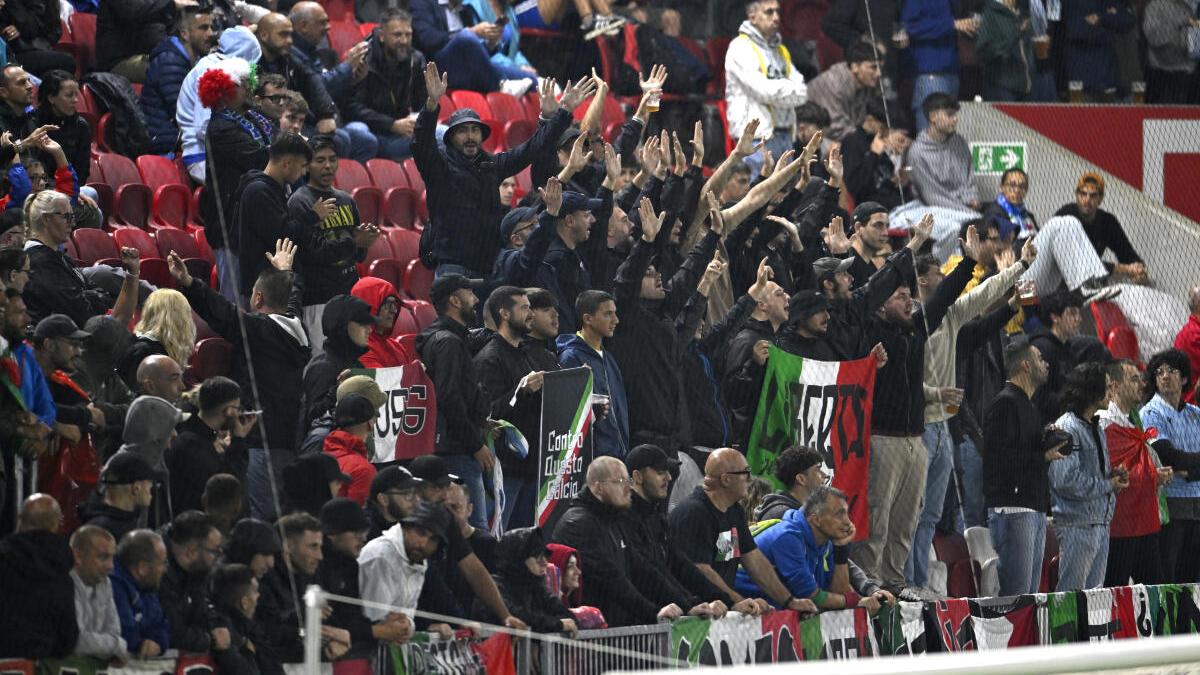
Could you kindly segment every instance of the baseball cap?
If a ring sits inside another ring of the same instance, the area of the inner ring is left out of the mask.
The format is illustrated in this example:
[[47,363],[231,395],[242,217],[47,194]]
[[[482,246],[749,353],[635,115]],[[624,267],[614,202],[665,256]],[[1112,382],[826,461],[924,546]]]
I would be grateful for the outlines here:
[[853,222],[858,223],[864,223],[868,221],[871,216],[877,213],[888,213],[888,209],[878,202],[872,201],[866,201],[856,206],[853,212]]
[[40,340],[58,338],[66,338],[80,340],[88,338],[92,333],[80,329],[70,317],[62,314],[53,314],[41,320],[37,325],[34,332],[34,338]]
[[500,229],[502,241],[506,242],[516,229],[519,223],[531,221],[536,221],[538,214],[537,209],[530,207],[516,207],[509,211],[503,218],[501,222]]
[[340,428],[350,427],[370,422],[378,415],[378,407],[374,405],[370,399],[361,394],[350,394],[337,401],[334,412],[335,427]]
[[398,466],[392,466],[379,471],[372,480],[370,487],[370,495],[373,499],[377,495],[396,489],[406,490],[414,488],[422,481],[412,475],[409,470]]
[[848,272],[853,265],[855,257],[851,256],[844,259],[840,259],[835,257],[824,257],[819,259],[813,263],[813,269],[815,277],[819,280],[828,275],[840,272]]
[[320,512],[320,519],[322,526],[322,531],[327,534],[337,534],[345,532],[356,532],[370,529],[371,525],[364,511],[357,503],[350,499],[342,497],[338,497],[330,500],[323,505]]
[[556,148],[561,149],[569,150],[574,142],[581,134],[581,129],[572,126],[567,128],[559,137]]
[[822,311],[827,311],[831,308],[828,299],[821,293],[817,291],[800,291],[789,300],[789,321],[796,321],[805,320]]
[[448,540],[448,532],[451,520],[451,516],[448,510],[442,505],[423,502],[414,508],[412,512],[400,521],[404,524],[422,527],[440,539],[444,546]]
[[430,290],[430,297],[433,304],[439,306],[454,293],[459,290],[467,289],[475,290],[483,287],[483,279],[472,279],[460,274],[449,274],[433,280]]
[[342,472],[336,459],[331,455],[322,452],[313,454],[319,464],[324,480],[327,482],[336,480],[345,483],[350,483],[353,479],[347,474]]
[[670,458],[663,449],[658,446],[649,444],[643,444],[635,447],[629,452],[625,459],[626,467],[630,472],[647,468],[651,468],[661,471],[671,471],[680,466],[681,462]]
[[601,207],[603,203],[600,199],[589,198],[581,193],[570,191],[565,191],[562,196],[562,205],[559,212],[560,217],[576,212],[585,210],[592,212],[598,211]]
[[155,480],[159,477],[148,462],[138,454],[126,451],[116,453],[103,468],[101,476],[101,482],[110,485],[127,485],[142,481]]
[[369,399],[376,409],[383,406],[387,401],[387,396],[383,393],[378,384],[373,378],[365,375],[356,375],[348,378],[339,384],[336,390],[336,400],[340,401],[345,397],[352,394],[362,395]]
[[450,474],[443,458],[436,455],[424,455],[414,459],[409,466],[412,475],[416,478],[440,487],[445,487],[454,482],[462,481],[457,475]]

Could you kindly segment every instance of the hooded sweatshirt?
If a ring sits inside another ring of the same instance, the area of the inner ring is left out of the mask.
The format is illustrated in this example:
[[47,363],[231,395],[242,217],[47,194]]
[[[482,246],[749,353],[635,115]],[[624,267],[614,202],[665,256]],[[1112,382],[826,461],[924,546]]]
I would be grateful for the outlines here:
[[262,57],[261,47],[254,33],[247,27],[239,26],[223,31],[218,41],[218,51],[200,59],[187,75],[180,88],[176,105],[176,118],[182,137],[182,157],[190,175],[198,182],[204,183],[206,168],[205,132],[212,112],[199,102],[198,83],[201,75],[222,61],[232,57],[241,58],[255,65]]
[[[358,359],[365,368],[381,368],[402,366],[415,360],[417,356],[392,336],[394,324],[387,327],[387,335],[382,335],[374,330],[369,333],[367,352]],[[390,297],[400,298],[399,294],[390,282],[376,277],[365,277],[358,280],[350,290],[350,294],[367,302],[370,306],[371,314],[377,317],[384,301]],[[407,311],[402,306],[399,311]]]
[[104,413],[106,424],[92,433],[93,444],[99,456],[103,460],[111,456],[120,446],[124,423],[129,407],[135,397],[113,368],[115,356],[123,351],[132,339],[130,332],[117,321],[108,316],[96,316],[88,320],[83,329],[92,334],[87,338],[80,361],[81,367],[72,375],[72,379],[88,393],[93,403]]
[[75,647],[79,634],[74,605],[74,585],[69,573],[73,565],[73,555],[65,539],[57,534],[37,530],[12,534],[0,542],[0,606],[6,609],[0,612],[0,654],[31,659],[68,656]]
[[934,140],[927,129],[920,133],[908,153],[908,162],[913,168],[913,179],[922,202],[928,206],[941,207],[958,210],[971,209],[970,202],[980,203],[980,197],[975,181],[970,151],[967,141],[959,134],[955,133],[944,141]]
[[167,400],[156,396],[143,395],[135,399],[128,410],[122,444],[118,452],[131,452],[141,456],[157,471],[165,471],[164,454],[176,425],[181,421],[182,413]]
[[731,42],[725,59],[726,83],[727,119],[730,135],[737,139],[752,119],[758,119],[757,139],[770,138],[778,128],[794,131],[796,121],[794,108],[806,102],[807,90],[803,77],[792,64],[787,49],[783,47],[780,34],[768,40],[747,20],[740,25],[738,37]]
[[339,497],[346,497],[353,500],[360,506],[364,506],[370,493],[370,485],[377,472],[369,460],[365,441],[341,429],[335,429],[325,438],[323,451],[337,459],[340,470],[351,477],[351,482],[343,484],[338,494]]
[[282,470],[285,513],[302,512],[318,517],[324,504],[330,500],[329,485],[325,465],[329,458],[320,454],[311,454],[302,456]]
[[[409,609],[416,607],[427,569],[427,562],[416,563],[410,562],[404,543],[403,525],[398,523],[387,530],[379,537],[369,542],[362,550],[358,558],[360,592],[363,600]],[[366,606],[362,612],[373,622],[381,621],[391,611]]]
[[591,368],[593,375],[593,393],[610,396],[610,405],[607,417],[593,421],[593,443],[595,456],[613,456],[622,459],[630,448],[629,433],[629,407],[623,377],[615,358],[610,351],[597,352],[578,334],[559,336],[557,342],[560,363],[565,368],[585,366]]
[[117,542],[127,533],[137,528],[138,524],[138,510],[126,511],[104,502],[99,493],[94,493],[89,500],[79,505],[77,509],[80,523],[100,527],[109,532]]
[[343,370],[362,368],[361,358],[369,349],[352,343],[348,333],[349,318],[355,310],[355,305],[366,304],[360,299],[347,295],[339,295],[326,304],[321,323],[325,338],[323,351],[315,355],[304,370],[303,389],[305,400],[304,430],[310,429],[313,422],[336,403],[336,389],[339,375]]
[[317,214],[310,209],[292,216],[288,209],[286,187],[263,171],[251,171],[244,175],[230,203],[234,214],[228,245],[231,250],[238,252],[243,296],[249,296],[260,273],[270,266],[264,254],[275,250],[276,241],[286,237],[299,240],[300,234],[317,225]]
[[[526,566],[526,559],[548,550],[539,528],[518,528],[504,534],[496,545],[496,571],[493,576],[504,602],[512,614],[528,624],[531,630],[538,632],[561,632],[563,619],[571,619],[572,615],[558,599],[551,596],[546,587],[544,576],[535,576]],[[497,618],[477,601],[475,615],[485,621],[496,622]]]

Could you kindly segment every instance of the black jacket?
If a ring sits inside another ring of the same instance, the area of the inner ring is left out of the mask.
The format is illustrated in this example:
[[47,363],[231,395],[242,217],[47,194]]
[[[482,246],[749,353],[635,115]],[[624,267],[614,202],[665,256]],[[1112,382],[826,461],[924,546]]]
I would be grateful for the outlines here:
[[875,154],[870,147],[874,137],[859,127],[847,135],[842,142],[843,152],[845,160],[845,184],[856,203],[874,200],[890,210],[902,204],[900,189],[892,182],[895,166],[886,152]]
[[[327,538],[323,547],[323,558],[317,571],[317,582],[326,592],[353,598],[361,598],[359,586],[359,566],[357,560],[329,544]],[[356,650],[374,645],[376,641],[372,633],[372,623],[363,613],[362,608],[344,603],[331,603],[332,613],[327,622],[332,626],[348,630],[351,636],[352,648]]]
[[271,650],[254,621],[244,617],[240,610],[215,602],[213,608],[215,624],[228,629],[230,633],[230,648],[223,651],[213,651],[212,655],[217,667],[223,675],[283,675],[282,666]]
[[[60,17],[58,3],[53,0],[23,0],[7,3],[0,11],[0,26],[15,26],[20,33],[20,37],[7,43],[10,53],[19,55],[27,51],[53,51],[62,34],[62,23]],[[10,61],[21,61],[14,59],[10,57]]]
[[436,453],[443,455],[473,454],[484,445],[484,424],[488,416],[489,406],[488,398],[480,387],[474,364],[466,343],[467,327],[444,316],[439,318],[416,337],[416,347],[435,388],[438,412],[436,424]]
[[951,430],[957,442],[967,435],[975,442],[977,449],[983,446],[981,423],[988,404],[1002,388],[1006,380],[1003,352],[1009,340],[1004,327],[1016,313],[1006,304],[963,325],[956,341],[956,360],[957,386],[964,390],[963,413],[951,421]]
[[[359,360],[369,349],[353,344],[347,331],[352,304],[340,302],[328,303],[322,318],[322,328],[326,331],[323,351],[316,353],[304,369],[303,388],[305,404],[302,433],[311,428],[313,422],[336,405],[336,390],[339,374],[345,370],[363,367]],[[362,301],[355,299],[355,304]]]
[[732,336],[743,327],[757,302],[747,294],[739,298],[731,310],[698,339],[690,339],[698,330],[708,306],[708,298],[696,292],[688,301],[681,316],[679,329],[680,339],[687,343],[683,358],[682,378],[692,425],[693,441],[696,445],[713,448],[728,447],[734,439],[732,418],[729,405],[724,397],[717,370],[720,357],[725,352]]
[[923,376],[925,344],[929,334],[937,329],[949,308],[953,304],[972,277],[975,261],[965,257],[945,279],[929,301],[912,313],[911,328],[874,317],[867,329],[867,344],[882,343],[888,354],[888,363],[877,372],[876,391],[882,394],[875,397],[872,414],[872,431],[877,434],[900,436],[920,435],[924,429],[924,403]]
[[[80,187],[87,183],[90,173],[91,145],[92,131],[87,121],[77,114],[63,118],[55,114],[48,103],[37,108],[36,117],[37,125],[57,125],[60,129],[48,133],[50,137],[62,147],[68,162],[74,170]],[[54,167],[46,166],[48,174],[53,174]]]
[[492,155],[482,151],[470,159],[447,143],[444,150],[439,148],[434,135],[438,111],[429,111],[422,105],[417,121],[412,148],[415,161],[426,186],[426,193],[434,242],[433,255],[441,263],[460,264],[481,274],[490,272],[501,245],[499,225],[504,213],[497,194],[500,181],[521,171],[541,154],[554,152],[557,139],[570,123],[572,115],[561,109],[526,142],[508,151]]
[[634,490],[631,494],[632,505],[620,522],[627,543],[644,556],[647,562],[663,572],[660,580],[667,583],[669,592],[678,597],[675,601],[685,612],[698,603],[719,600],[732,607],[733,600],[709,581],[687,557],[682,554],[674,544],[666,515],[665,502],[652,503]]
[[242,178],[251,172],[263,170],[267,166],[272,128],[265,118],[253,113],[244,117],[258,132],[258,139],[249,133],[234,119],[223,112],[219,112],[211,117],[205,134],[210,167],[205,176],[205,187],[200,206],[205,228],[205,237],[213,249],[227,247],[220,220],[222,213],[234,245],[238,239],[237,227],[238,217],[234,197],[242,188]]
[[0,653],[28,659],[36,659],[68,656],[74,649],[79,635],[74,602],[74,585],[69,573],[73,565],[73,555],[65,538],[53,533],[39,530],[12,534],[0,541],[0,605],[6,609],[0,613]]
[[1038,348],[1048,367],[1047,381],[1036,392],[1033,398],[1034,403],[1040,412],[1043,424],[1054,423],[1065,411],[1060,402],[1060,397],[1064,384],[1066,374],[1075,367],[1076,362],[1069,345],[1061,340],[1048,329],[1043,329],[1030,337],[1030,342]]
[[[287,315],[274,316],[260,313],[249,313],[242,315],[261,397],[258,405],[263,411],[263,418],[270,449],[295,449],[298,445],[297,432],[300,418],[302,390],[301,381],[303,370],[311,354],[301,321],[300,288],[294,283]],[[194,279],[191,286],[181,289],[194,310],[216,332],[234,345],[234,359],[232,377],[242,386],[243,406],[255,406],[245,360],[237,307],[198,279]],[[258,424],[246,439],[249,447],[263,447]]]
[[[525,560],[545,548],[540,531],[534,528],[521,528],[507,532],[496,545],[497,567],[493,577],[503,599],[510,612],[527,624],[532,631],[547,633],[562,631],[562,620],[574,618],[560,600],[550,595],[546,586],[545,577],[535,576],[526,567]],[[476,600],[474,615],[480,619],[492,623],[497,623],[499,619]]]
[[64,253],[39,243],[26,249],[32,273],[22,295],[33,324],[54,313],[66,314],[79,326],[83,326],[90,317],[105,313],[115,301],[107,293],[91,285],[83,275],[73,266]]
[[201,419],[199,414],[195,414],[177,427],[178,435],[164,455],[170,478],[169,487],[173,512],[178,513],[188,510],[203,510],[202,497],[207,480],[218,473],[228,473],[238,478],[244,485],[249,462],[249,453],[244,438],[231,437],[229,447],[221,454],[213,448],[217,433]]
[[732,430],[732,441],[738,447],[744,447],[748,440],[755,415],[766,367],[758,364],[753,360],[753,347],[760,340],[774,341],[776,332],[772,324],[766,320],[748,319],[741,329],[730,341],[720,362],[721,382],[721,391],[731,414]]
[[1006,384],[986,408],[982,422],[984,442],[981,452],[983,459],[984,495],[987,508],[1010,506],[1030,508],[1041,513],[1047,512],[1050,506],[1048,468],[1041,442],[1043,430],[1041,418],[1031,399],[1020,389],[1010,382]]
[[475,357],[474,364],[482,394],[490,402],[491,418],[505,420],[513,424],[529,442],[529,454],[523,459],[518,457],[503,444],[498,444],[497,453],[506,475],[533,477],[537,475],[541,416],[542,390],[531,392],[524,390],[516,395],[516,405],[510,405],[521,379],[531,372],[560,370],[556,355],[532,341],[525,341],[515,348],[497,332]]
[[121,60],[137,54],[149,54],[164,36],[170,34],[178,16],[173,0],[123,0],[119,2],[100,2],[97,15],[96,53],[99,70],[108,71]]
[[303,242],[302,233],[317,223],[317,214],[310,210],[293,216],[288,212],[285,186],[261,171],[251,171],[242,177],[241,182],[233,198],[237,215],[231,233],[234,239],[229,248],[238,252],[241,278],[241,292],[248,297],[259,274],[270,266],[264,255],[275,250],[276,240],[286,237]]
[[190,652],[207,652],[213,646],[210,631],[219,625],[209,603],[207,574],[190,573],[181,568],[172,554],[168,551],[168,568],[163,578],[159,591],[162,606],[170,628],[170,644],[172,648]]
[[136,336],[132,342],[117,356],[114,366],[116,371],[130,391],[138,391],[138,385],[136,374],[142,360],[150,356],[167,354],[165,347],[157,340],[149,337],[141,336]]
[[390,135],[395,120],[404,118],[424,106],[427,96],[423,74],[426,63],[424,55],[415,49],[411,49],[409,58],[404,61],[395,61],[389,58],[377,34],[371,39],[366,60],[368,72],[365,78],[354,87],[354,95],[347,105],[347,115],[350,120],[364,122],[372,132],[378,135]]
[[288,81],[287,89],[299,92],[309,104],[311,117],[316,120],[337,118],[338,113],[335,103],[329,94],[319,73],[315,72],[306,65],[291,51],[286,55],[270,61],[265,55],[258,63],[259,73],[272,73],[280,75]]
[[[299,663],[303,661],[303,640],[301,635],[304,625],[304,605],[303,594],[308,585],[318,583],[315,577],[311,577],[296,570],[289,571],[282,554],[277,554],[275,567],[260,580],[260,599],[255,614],[255,624],[261,629],[263,640],[281,663]],[[294,580],[289,579],[294,574]]]
[[105,503],[99,493],[94,493],[89,499],[78,506],[77,510],[81,524],[98,526],[112,534],[115,540],[119,541],[124,535],[138,527],[138,511],[126,511]]
[[655,623],[658,610],[675,601],[668,591],[671,586],[663,580],[662,572],[646,559],[645,553],[636,549],[626,536],[623,523],[625,514],[597,500],[589,489],[584,489],[572,503],[557,523],[550,541],[574,547],[585,562],[588,575],[584,586],[583,604],[598,607],[611,627]]
[[0,104],[0,131],[11,131],[14,140],[23,139],[36,129],[36,118],[32,110],[17,111],[7,104]]

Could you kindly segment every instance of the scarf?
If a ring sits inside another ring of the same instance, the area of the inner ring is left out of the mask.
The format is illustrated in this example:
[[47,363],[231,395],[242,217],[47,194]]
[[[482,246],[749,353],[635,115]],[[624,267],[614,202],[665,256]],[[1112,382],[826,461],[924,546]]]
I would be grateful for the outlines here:
[[229,108],[224,108],[215,114],[236,123],[253,139],[261,145],[269,145],[273,130],[271,122],[264,116],[255,110],[249,109],[244,116]]
[[1023,205],[1015,205],[1008,201],[1005,196],[1002,194],[997,196],[996,202],[1003,208],[1010,221],[1018,227],[1019,231],[1018,238],[1025,238],[1033,234],[1033,224],[1026,216],[1027,212]]

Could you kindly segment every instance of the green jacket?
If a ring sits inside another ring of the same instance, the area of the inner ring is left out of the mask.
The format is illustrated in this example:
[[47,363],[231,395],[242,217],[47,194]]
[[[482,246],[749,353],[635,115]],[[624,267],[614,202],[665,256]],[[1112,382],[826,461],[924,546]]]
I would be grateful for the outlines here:
[[1005,88],[1018,96],[1027,95],[1031,92],[1035,61],[1030,30],[1027,24],[1022,26],[1028,19],[1026,15],[1014,13],[998,0],[989,0],[983,8],[980,27],[975,45],[976,54],[983,67],[984,76],[988,85]]

